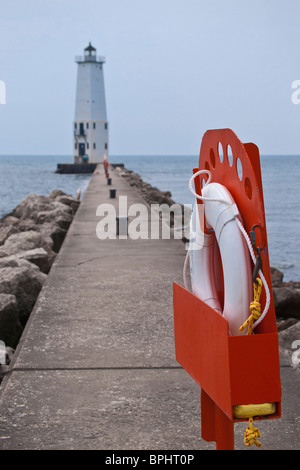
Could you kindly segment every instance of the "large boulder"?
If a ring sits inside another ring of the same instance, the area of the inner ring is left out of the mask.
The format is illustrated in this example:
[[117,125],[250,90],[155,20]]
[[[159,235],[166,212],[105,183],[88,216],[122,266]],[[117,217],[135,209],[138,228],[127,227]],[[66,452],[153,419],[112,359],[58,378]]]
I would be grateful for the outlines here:
[[[39,232],[46,241],[51,249],[56,253],[58,252],[67,233],[67,229],[60,226],[54,218],[51,222],[45,222],[42,224],[37,224],[30,219],[16,219],[17,221],[13,226],[9,227],[5,227],[0,225],[0,241],[2,241],[0,248],[0,251],[4,250],[3,246],[5,242],[12,234],[16,234],[22,232],[26,232],[30,231]],[[69,217],[68,216],[68,221],[64,224],[65,226],[69,224]],[[39,241],[37,245],[40,245]]]
[[275,267],[271,267],[270,269],[271,273],[271,279],[272,285],[273,287],[277,287],[281,285],[283,281],[283,273],[276,268]]
[[15,217],[19,218],[20,220],[29,219],[33,220],[36,224],[41,224],[45,222],[52,222],[56,217],[58,218],[57,223],[65,228],[69,227],[72,217],[76,211],[78,206],[78,202],[70,196],[59,190],[55,190],[51,192],[49,197],[41,195],[29,194],[14,210],[12,214]]
[[21,231],[18,226],[19,219],[16,217],[9,215],[8,215],[0,219],[0,246],[3,245],[6,240],[9,236],[13,234],[18,233]]
[[22,326],[20,322],[19,315],[18,304],[15,295],[5,293],[0,295],[0,340],[4,342],[6,346],[13,348],[17,346],[18,342],[23,330]]
[[288,363],[293,367],[299,367],[300,355],[299,351],[300,343],[300,320],[297,323],[291,326],[280,332],[278,336],[280,349],[284,356],[288,359]]
[[43,236],[47,239],[51,239],[51,244],[52,250],[57,254],[60,249],[62,244],[67,233],[67,229],[62,227],[56,223],[56,221],[51,222],[46,222],[41,225],[38,225],[38,230],[41,234]]
[[19,314],[20,321],[23,327],[25,325],[34,305],[45,280],[47,275],[43,273],[33,265],[31,268],[29,263],[27,267],[6,267],[0,268],[0,294],[13,294],[16,298]]
[[[48,274],[57,254],[53,252],[48,253],[44,248],[35,248],[35,249],[23,251],[15,254],[0,258],[0,267],[6,267],[10,266],[11,267],[16,266],[20,267],[24,266],[20,262],[24,260],[28,262],[32,263],[38,267],[43,273]],[[16,263],[17,260],[19,263]]]
[[0,226],[0,246],[3,245],[9,236],[13,234],[19,233],[20,231],[17,226],[13,225],[10,225],[6,226],[2,224]]
[[276,315],[277,317],[288,318],[292,317],[300,320],[300,289],[289,287],[283,285],[280,287],[273,287],[273,292],[274,300]]
[[55,189],[50,192],[49,197],[51,199],[56,199],[57,197],[64,196],[69,196],[66,193],[59,189]]
[[76,212],[80,204],[80,200],[75,199],[70,195],[68,195],[61,191],[56,189],[57,190],[53,190],[49,195],[49,198],[51,198],[55,200],[55,201],[68,206],[71,208],[73,213],[77,213]]
[[[48,196],[30,194],[14,209],[12,213],[0,220],[0,246],[5,244],[6,241],[11,235],[23,232],[33,231],[38,232],[50,243],[52,250],[56,253],[58,252],[66,235],[68,229],[79,206],[80,202],[71,196],[60,190],[55,189]],[[12,254],[10,249],[8,253],[2,246],[2,252],[0,252],[0,257]],[[40,244],[33,248],[41,248]],[[43,248],[47,250],[43,245]]]
[[4,217],[0,219],[0,224],[3,226],[10,226],[15,224],[18,223],[19,219],[18,218],[13,216],[10,214],[6,215]]
[[[284,274],[275,267],[270,268],[271,273],[271,277],[272,287],[276,317],[280,319],[284,324],[283,320],[292,319],[300,319],[300,281],[292,281],[284,282]],[[288,325],[290,323],[285,323]]]
[[73,215],[72,210],[69,206],[55,202],[51,210],[41,211],[37,214],[36,219],[37,224],[51,223],[55,223],[63,229],[67,230],[69,227],[73,219]]
[[54,261],[56,254],[52,249],[53,241],[50,237],[45,237],[37,231],[29,230],[30,231],[21,232],[11,235],[0,248],[0,258],[12,256],[30,261],[38,266],[43,273],[48,273]]
[[50,253],[52,250],[51,246],[53,241],[44,237],[37,231],[30,230],[28,231],[20,232],[16,234],[11,235],[5,242],[1,247],[1,251],[3,251],[8,255],[12,255],[21,252],[38,248],[43,248],[46,252]]
[[13,210],[12,215],[20,219],[30,219],[35,220],[39,212],[49,210],[49,206],[51,203],[47,196],[32,194],[30,194]]
[[0,258],[0,269],[6,267],[24,267],[30,269],[34,269],[38,271],[39,271],[39,267],[33,264],[27,260],[25,259],[20,258],[16,255],[11,255],[4,257]]

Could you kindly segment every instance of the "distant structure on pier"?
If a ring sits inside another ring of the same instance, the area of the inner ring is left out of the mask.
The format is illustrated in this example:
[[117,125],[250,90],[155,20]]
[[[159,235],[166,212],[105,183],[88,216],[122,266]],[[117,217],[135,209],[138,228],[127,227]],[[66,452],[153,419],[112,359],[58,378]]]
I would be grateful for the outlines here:
[[109,138],[104,84],[103,67],[106,58],[97,56],[95,48],[90,43],[84,50],[84,55],[75,58],[78,65],[77,76],[75,114],[73,126],[73,146],[74,164],[58,164],[56,173],[88,173],[93,172],[97,164],[104,161],[108,161],[109,151]]
[[105,62],[105,58],[96,55],[96,50],[90,43],[84,50],[84,56],[76,57],[76,61],[78,65],[74,127],[74,163],[97,163],[101,162],[108,157],[108,124],[106,112],[106,106],[103,71],[103,65]]

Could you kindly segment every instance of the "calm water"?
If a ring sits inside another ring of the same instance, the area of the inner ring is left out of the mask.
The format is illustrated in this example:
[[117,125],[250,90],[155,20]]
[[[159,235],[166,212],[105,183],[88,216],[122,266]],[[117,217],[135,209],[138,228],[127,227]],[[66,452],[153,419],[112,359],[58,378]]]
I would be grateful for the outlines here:
[[[262,156],[261,161],[266,214],[271,264],[283,271],[285,280],[300,280],[300,258],[299,249],[300,211],[297,204],[300,178],[300,156]],[[48,195],[52,190],[58,188],[75,197],[78,187],[84,192],[90,180],[90,175],[60,175],[54,173],[57,163],[65,163],[72,162],[72,156],[0,156],[0,216],[11,211],[27,194],[32,193]],[[186,204],[193,204],[193,198],[188,188],[188,183],[193,167],[197,167],[198,161],[198,156],[142,156],[112,156],[109,161],[124,163],[126,167],[138,173],[146,181],[162,190],[171,191],[173,200]]]
[[60,175],[55,173],[57,163],[72,163],[74,158],[63,156],[8,156],[0,156],[0,217],[4,214],[9,212],[24,199],[27,195],[31,193],[47,195],[54,189],[60,189],[75,197],[78,187],[84,192],[88,185],[90,179],[90,175]]

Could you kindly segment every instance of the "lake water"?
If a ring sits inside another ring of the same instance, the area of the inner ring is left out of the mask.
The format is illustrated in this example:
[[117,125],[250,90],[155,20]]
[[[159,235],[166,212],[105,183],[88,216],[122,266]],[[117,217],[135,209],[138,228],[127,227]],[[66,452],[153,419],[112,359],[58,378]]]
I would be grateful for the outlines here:
[[[297,205],[299,197],[300,167],[300,156],[261,156],[261,163],[266,214],[269,248],[271,264],[284,272],[284,280],[300,280],[300,256],[299,251],[300,211]],[[53,189],[60,189],[75,197],[78,189],[83,193],[87,187],[90,180],[90,175],[63,175],[54,173],[58,163],[72,163],[72,156],[0,156],[0,217],[11,211],[27,194],[32,193],[48,195]],[[125,167],[136,172],[147,182],[163,191],[171,191],[173,200],[185,204],[193,204],[193,197],[188,188],[188,182],[193,168],[198,166],[198,156],[111,156],[109,160],[113,163],[124,163]]]

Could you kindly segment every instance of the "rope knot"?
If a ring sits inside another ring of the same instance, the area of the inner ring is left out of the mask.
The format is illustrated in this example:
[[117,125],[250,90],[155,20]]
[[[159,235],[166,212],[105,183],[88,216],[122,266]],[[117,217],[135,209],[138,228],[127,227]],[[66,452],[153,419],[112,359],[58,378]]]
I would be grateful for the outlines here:
[[249,418],[249,425],[246,429],[244,433],[244,444],[249,447],[250,446],[254,443],[257,447],[261,447],[261,442],[256,438],[260,437],[260,432],[258,428],[253,426],[253,418]]
[[252,334],[253,326],[254,322],[260,317],[261,313],[261,306],[260,301],[262,286],[262,280],[259,278],[257,278],[255,283],[254,284],[254,299],[251,303],[249,307],[251,314],[249,317],[239,329],[241,331],[245,329],[248,325],[248,334]]
[[261,307],[260,302],[259,302],[255,300],[253,301],[252,301],[249,308],[250,308],[251,313],[254,320],[256,320],[260,317],[261,313]]

